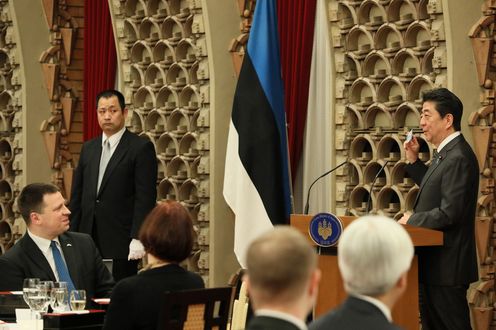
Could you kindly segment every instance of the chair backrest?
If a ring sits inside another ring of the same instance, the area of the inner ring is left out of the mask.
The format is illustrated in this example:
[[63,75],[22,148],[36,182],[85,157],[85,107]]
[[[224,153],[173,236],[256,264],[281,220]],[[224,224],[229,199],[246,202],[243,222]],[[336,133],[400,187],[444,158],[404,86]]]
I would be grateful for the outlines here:
[[231,321],[231,325],[230,330],[242,330],[246,328],[246,324],[249,306],[248,298],[246,288],[246,284],[247,283],[243,282],[239,292],[238,299],[235,299],[233,305],[233,309]]
[[178,329],[191,330],[200,330],[209,329],[225,330],[227,326],[233,290],[231,287],[223,287],[219,288],[213,288],[194,290],[171,292],[164,293],[164,299],[159,317],[157,330],[174,330]]

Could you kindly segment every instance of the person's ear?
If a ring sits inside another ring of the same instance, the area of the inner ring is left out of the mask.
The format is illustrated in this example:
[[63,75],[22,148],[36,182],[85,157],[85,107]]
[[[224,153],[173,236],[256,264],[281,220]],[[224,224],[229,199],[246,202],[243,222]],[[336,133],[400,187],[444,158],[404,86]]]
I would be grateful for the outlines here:
[[400,277],[395,285],[399,288],[403,290],[405,290],[408,284],[408,272],[404,272]]
[[309,289],[309,295],[314,296],[312,295],[317,296],[319,286],[321,278],[321,274],[322,274],[320,269],[316,268],[311,275]]
[[30,221],[31,223],[36,224],[40,223],[41,219],[39,214],[38,213],[33,211],[33,212],[30,213],[29,218],[30,216]]
[[447,114],[446,114],[444,118],[446,122],[447,126],[446,128],[454,127],[453,126],[454,119],[453,114],[449,113]]

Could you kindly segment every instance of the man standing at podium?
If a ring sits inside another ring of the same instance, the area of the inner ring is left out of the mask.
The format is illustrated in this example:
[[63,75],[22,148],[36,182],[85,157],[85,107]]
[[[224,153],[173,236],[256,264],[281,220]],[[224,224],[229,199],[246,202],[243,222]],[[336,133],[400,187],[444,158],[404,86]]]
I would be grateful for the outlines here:
[[442,231],[444,235],[444,245],[440,247],[429,247],[419,251],[419,289],[422,330],[463,329],[470,329],[470,318],[466,295],[469,284],[478,280],[474,227],[479,178],[478,162],[472,149],[460,132],[463,106],[458,97],[444,87],[424,92],[420,123],[426,140],[435,147],[433,159],[428,167],[419,158],[420,144],[415,137],[403,144],[409,164],[405,167],[408,173],[419,186],[419,191],[413,207],[413,213],[407,212],[398,222]]

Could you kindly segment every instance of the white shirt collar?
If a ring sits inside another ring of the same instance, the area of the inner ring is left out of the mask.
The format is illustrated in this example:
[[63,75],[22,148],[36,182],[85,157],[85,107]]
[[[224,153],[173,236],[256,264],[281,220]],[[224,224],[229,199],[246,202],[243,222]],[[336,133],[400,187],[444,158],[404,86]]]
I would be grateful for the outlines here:
[[110,144],[110,148],[114,148],[119,142],[123,135],[126,129],[125,125],[123,128],[116,133],[112,135],[109,137],[104,133],[102,133],[102,148],[104,143],[108,138]]
[[[49,251],[51,242],[52,240],[51,240],[38,236],[34,234],[28,229],[27,232],[30,237],[35,243],[41,251],[45,254]],[[58,246],[60,246],[60,243],[58,237],[57,237],[53,239],[53,241],[56,241]]]
[[258,316],[264,316],[276,318],[284,320],[293,324],[297,326],[298,328],[302,330],[306,330],[308,329],[305,323],[305,322],[290,314],[279,311],[272,310],[268,309],[260,309],[256,311],[255,310],[255,315]]
[[443,147],[445,146],[454,139],[460,135],[461,135],[461,133],[460,131],[456,131],[445,138],[440,144],[437,149],[437,152],[440,152]]
[[387,305],[386,305],[381,301],[372,297],[358,294],[353,294],[353,296],[357,298],[368,302],[374,305],[381,310],[381,311],[390,323],[392,323],[392,318],[391,311]]

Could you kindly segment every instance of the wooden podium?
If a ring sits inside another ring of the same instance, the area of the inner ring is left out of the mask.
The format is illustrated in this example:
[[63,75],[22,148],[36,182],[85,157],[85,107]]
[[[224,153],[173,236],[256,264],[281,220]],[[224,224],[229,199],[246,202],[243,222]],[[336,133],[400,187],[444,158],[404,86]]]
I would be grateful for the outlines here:
[[[338,266],[337,255],[339,247],[332,247],[330,248],[322,248],[323,252],[319,256],[319,266],[322,272],[322,277],[319,288],[319,293],[315,309],[315,316],[317,317],[338,306],[347,296],[342,281]],[[418,277],[418,261],[415,254],[408,276],[408,283],[407,290],[397,303],[392,312],[394,323],[407,330],[419,330],[419,318]],[[409,234],[415,247],[428,246],[439,246],[443,245],[443,233],[435,230],[405,225],[405,228]],[[315,244],[310,237],[308,227],[313,216],[293,214],[290,219],[291,225],[306,236],[313,245]],[[353,216],[339,216],[344,228],[357,218]]]

